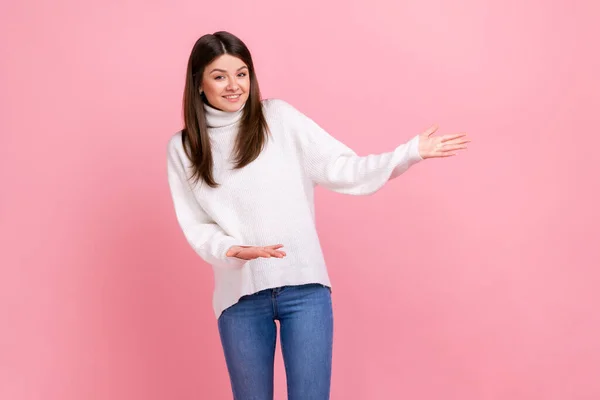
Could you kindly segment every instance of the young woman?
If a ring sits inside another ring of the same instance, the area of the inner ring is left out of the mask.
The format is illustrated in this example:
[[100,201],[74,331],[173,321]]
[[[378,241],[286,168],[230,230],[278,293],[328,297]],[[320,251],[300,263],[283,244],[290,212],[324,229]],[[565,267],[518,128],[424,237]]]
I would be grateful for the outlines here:
[[315,186],[320,185],[336,192],[354,195],[369,195],[379,190],[389,181],[424,159],[451,156],[466,148],[466,134],[432,136],[437,128],[432,128],[389,152],[377,155],[361,156],[331,136],[312,120],[286,102],[278,99],[262,100],[251,54],[240,39],[225,31],[201,36],[193,47],[188,63],[183,103],[184,128],[170,139],[168,146],[168,179],[177,218],[186,239],[201,258],[213,267],[215,284],[213,306],[235,399],[273,399],[274,356],[277,334],[275,320],[279,321],[289,400],[323,400],[329,398],[332,358],[333,322],[330,281],[315,226],[313,196]]

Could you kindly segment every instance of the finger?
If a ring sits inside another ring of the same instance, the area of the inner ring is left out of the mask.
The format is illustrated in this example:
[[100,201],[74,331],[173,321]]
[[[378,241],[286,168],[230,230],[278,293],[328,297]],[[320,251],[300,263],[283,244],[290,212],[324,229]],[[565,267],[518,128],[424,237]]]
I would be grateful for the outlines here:
[[471,140],[465,137],[460,137],[458,138],[452,139],[444,141],[440,141],[445,145],[449,145],[464,144],[469,143],[472,141]]
[[256,252],[257,257],[270,258],[271,258],[271,256],[270,252],[267,251],[262,249],[258,249]]
[[445,158],[455,156],[458,154],[456,153],[440,153],[432,156],[432,158]]
[[425,134],[428,138],[429,137],[438,130],[439,126],[438,125],[434,125],[432,126],[424,132],[424,136]]
[[466,147],[469,142],[470,144],[470,141],[466,140],[454,140],[456,141],[451,141],[443,143],[443,147],[445,148],[453,146],[464,146]]
[[467,146],[463,145],[456,145],[450,146],[446,145],[439,149],[439,151],[446,153],[447,152],[457,151],[460,150],[467,149]]
[[267,249],[266,251],[272,256],[275,257],[279,258],[283,258],[283,255],[280,251]]
[[278,245],[264,246],[265,249],[271,249],[276,250],[283,247],[283,245],[281,244],[276,244]]
[[459,133],[457,134],[445,135],[441,137],[441,143],[456,139],[461,138],[467,135],[466,133]]
[[232,257],[236,256],[239,252],[240,251],[235,251],[230,249],[230,250],[227,251],[226,256],[228,257]]
[[471,142],[470,140],[455,140],[453,141],[449,141],[444,143],[445,146],[460,145],[465,145]]

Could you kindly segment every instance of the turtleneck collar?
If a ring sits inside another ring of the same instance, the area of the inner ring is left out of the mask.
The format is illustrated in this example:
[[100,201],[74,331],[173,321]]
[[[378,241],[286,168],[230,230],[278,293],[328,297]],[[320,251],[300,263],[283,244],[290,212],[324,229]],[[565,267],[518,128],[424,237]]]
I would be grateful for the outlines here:
[[243,112],[245,104],[236,112],[228,112],[216,109],[209,105],[205,103],[204,104],[205,115],[206,119],[208,128],[219,128],[228,126],[233,125],[239,122],[243,116]]

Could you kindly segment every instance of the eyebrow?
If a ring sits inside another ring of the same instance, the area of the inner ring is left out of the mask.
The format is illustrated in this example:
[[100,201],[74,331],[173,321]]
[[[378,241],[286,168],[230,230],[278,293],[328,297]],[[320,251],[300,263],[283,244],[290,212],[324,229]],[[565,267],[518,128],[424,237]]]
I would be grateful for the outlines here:
[[[216,71],[226,73],[227,71],[222,69],[218,69],[216,68],[209,72],[212,73]],[[249,67],[245,66],[240,67],[237,71],[239,71],[245,68],[247,69]]]

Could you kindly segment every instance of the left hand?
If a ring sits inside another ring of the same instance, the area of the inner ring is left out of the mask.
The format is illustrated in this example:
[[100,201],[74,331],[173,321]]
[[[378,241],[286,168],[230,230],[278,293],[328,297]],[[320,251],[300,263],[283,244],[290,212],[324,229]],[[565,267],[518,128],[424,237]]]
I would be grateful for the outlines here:
[[448,157],[456,155],[458,150],[462,150],[467,148],[466,144],[470,142],[466,136],[466,133],[450,134],[439,136],[432,136],[437,130],[439,127],[435,125],[419,135],[419,153],[423,159]]

